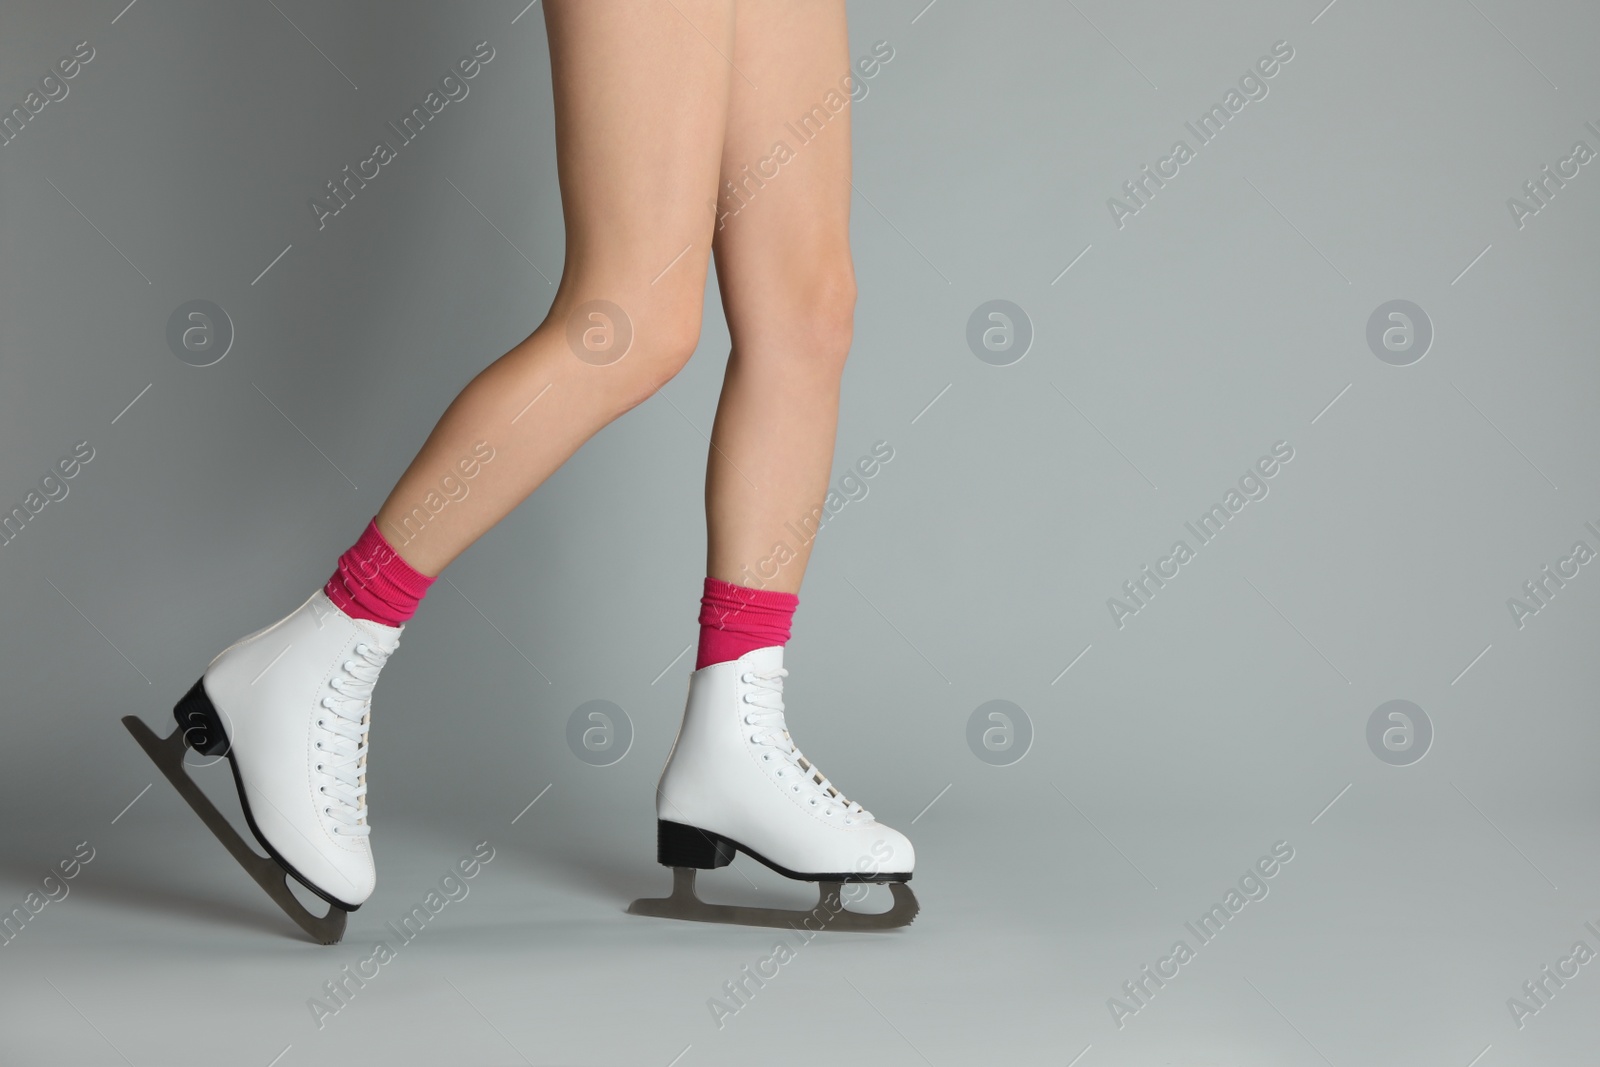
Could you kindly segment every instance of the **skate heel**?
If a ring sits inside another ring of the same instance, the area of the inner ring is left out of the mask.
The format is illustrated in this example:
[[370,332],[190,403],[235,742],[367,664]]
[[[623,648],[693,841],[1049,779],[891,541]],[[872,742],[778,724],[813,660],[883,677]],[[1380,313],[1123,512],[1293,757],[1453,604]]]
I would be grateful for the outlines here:
[[174,717],[182,731],[185,743],[197,752],[207,755],[222,755],[227,753],[228,738],[215,707],[204,689],[202,675],[174,707]]
[[677,868],[711,869],[727,866],[735,857],[735,847],[728,841],[713,833],[670,821],[658,820],[658,861],[661,865]]

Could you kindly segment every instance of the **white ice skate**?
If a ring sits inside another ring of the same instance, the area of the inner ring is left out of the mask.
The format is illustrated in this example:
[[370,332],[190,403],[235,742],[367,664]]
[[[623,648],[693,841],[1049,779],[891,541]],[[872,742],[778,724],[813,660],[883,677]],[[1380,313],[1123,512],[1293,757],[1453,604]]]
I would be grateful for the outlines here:
[[[233,855],[291,918],[323,944],[336,943],[343,934],[347,913],[359,907],[374,890],[375,871],[368,840],[366,769],[372,691],[382,667],[396,647],[403,629],[345,616],[319,588],[296,611],[270,626],[242,638],[216,656],[173,711],[179,727],[168,738],[159,738],[134,715],[122,720],[158,766]],[[184,770],[185,748],[228,758],[247,823],[268,857],[251,850]],[[288,890],[285,877],[292,877],[331,905],[320,918],[301,906]]]
[[[912,876],[915,854],[908,839],[841,794],[799,750],[786,729],[782,696],[783,646],[752,650],[739,659],[705,667],[690,675],[686,712],[657,789],[658,862],[674,869],[674,890],[668,898],[634,900],[629,913],[694,920],[783,927],[804,924],[811,929],[881,930],[906,925],[919,909],[907,882]],[[695,871],[728,865],[738,850],[787,877],[821,883],[819,904],[812,912],[705,904],[694,893]],[[894,906],[883,914],[848,911],[842,893],[843,883],[890,883]]]

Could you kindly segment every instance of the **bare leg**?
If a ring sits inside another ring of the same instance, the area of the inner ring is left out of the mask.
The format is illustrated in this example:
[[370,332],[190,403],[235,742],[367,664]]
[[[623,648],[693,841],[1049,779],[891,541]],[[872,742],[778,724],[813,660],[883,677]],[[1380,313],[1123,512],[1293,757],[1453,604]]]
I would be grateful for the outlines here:
[[[696,347],[715,218],[706,203],[721,160],[734,38],[734,0],[546,0],[544,11],[550,41],[559,172],[567,246],[563,276],[546,319],[530,336],[475,377],[452,402],[377,514],[379,528],[413,569],[432,577],[515,507],[600,428],[645,399],[680,369]],[[632,331],[631,345],[619,360],[602,350],[580,359],[569,345],[569,321],[581,310],[582,326],[604,343],[603,331],[624,325],[589,316],[584,305],[599,299],[622,308]]]
[[[850,138],[848,95],[841,82],[850,69],[844,0],[740,0],[735,36],[733,64],[753,77],[760,90],[736,75],[732,81],[723,159],[720,192],[715,247],[719,284],[733,342],[713,431],[706,485],[709,575],[732,583],[794,593],[799,591],[830,473],[836,432],[841,374],[851,341],[855,286],[849,246]],[[789,151],[787,161],[775,148],[780,141]]]
[[[739,0],[734,63],[757,80],[759,90],[735,78],[721,172],[737,188],[723,199],[714,252],[733,345],[716,418],[707,471],[708,575],[737,584],[797,594],[809,555],[809,535],[826,494],[836,430],[840,381],[851,338],[855,290],[848,244],[849,184],[848,59],[843,0]],[[842,793],[797,746],[788,726],[782,679],[787,675],[781,642],[699,666],[690,677],[684,720],[657,788],[657,861],[675,869],[672,896],[634,901],[632,914],[779,927],[820,922],[835,930],[878,930],[904,926],[919,909],[908,885],[916,858],[910,841]],[[728,865],[739,851],[793,878],[820,882],[820,900],[811,912],[703,903],[694,893],[695,872]],[[887,912],[863,915],[846,908],[845,883],[889,882],[895,905]]]

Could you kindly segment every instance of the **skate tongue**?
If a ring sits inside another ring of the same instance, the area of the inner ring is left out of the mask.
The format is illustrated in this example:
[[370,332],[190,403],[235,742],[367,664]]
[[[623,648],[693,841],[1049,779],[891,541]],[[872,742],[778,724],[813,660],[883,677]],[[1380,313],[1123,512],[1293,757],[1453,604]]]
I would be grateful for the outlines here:
[[776,670],[783,666],[784,645],[776,645],[753,650],[740,657],[740,662],[745,664],[747,669],[758,672],[764,672]]
[[395,627],[387,626],[371,620],[358,619],[354,621],[359,630],[371,638],[376,646],[386,652],[394,651],[405,628],[405,624]]

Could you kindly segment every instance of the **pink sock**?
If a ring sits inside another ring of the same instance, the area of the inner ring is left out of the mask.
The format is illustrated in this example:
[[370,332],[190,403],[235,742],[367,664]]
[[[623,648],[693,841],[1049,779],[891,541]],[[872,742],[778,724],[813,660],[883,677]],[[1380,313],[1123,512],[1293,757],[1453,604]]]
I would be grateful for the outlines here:
[[375,515],[354,545],[339,557],[337,568],[324,587],[324,592],[341,611],[352,618],[373,621],[385,626],[398,627],[411,618],[434,579],[419,573],[406,563],[378,530]]
[[696,670],[709,665],[735,660],[753,649],[785,644],[789,638],[792,619],[798,603],[797,594],[755,589],[741,586],[707,576],[705,580],[699,618],[700,628]]

